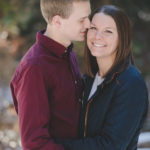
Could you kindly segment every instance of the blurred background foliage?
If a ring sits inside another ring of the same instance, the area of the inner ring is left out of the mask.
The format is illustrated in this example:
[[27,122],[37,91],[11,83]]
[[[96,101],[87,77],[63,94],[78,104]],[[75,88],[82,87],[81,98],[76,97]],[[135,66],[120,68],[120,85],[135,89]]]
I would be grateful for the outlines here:
[[[0,0],[0,106],[0,136],[2,134],[1,130],[8,127],[14,130],[19,130],[16,126],[16,120],[18,119],[13,119],[14,123],[10,125],[10,121],[7,120],[2,126],[2,120],[9,118],[16,115],[13,111],[13,113],[7,112],[8,108],[12,110],[13,106],[6,103],[6,99],[9,99],[8,101],[12,101],[10,97],[8,98],[7,95],[8,86],[17,65],[24,54],[28,49],[35,41],[36,36],[36,32],[42,29],[46,28],[46,24],[41,14],[40,9],[40,0]],[[134,53],[136,64],[141,71],[146,81],[149,92],[150,94],[150,0],[91,0],[92,10],[93,10],[101,5],[106,4],[113,4],[123,8],[129,17],[132,23],[133,32],[132,34],[133,40],[133,44],[132,49]],[[84,72],[83,54],[84,44],[83,42],[75,42],[75,49],[80,67],[82,72]],[[144,129],[150,131],[150,112],[148,116],[147,124]],[[18,150],[12,141],[12,143],[8,142],[9,143],[4,145],[10,145],[11,149]],[[1,137],[4,140],[3,136],[1,136],[0,137],[0,150],[5,149],[1,143]],[[8,140],[8,136],[6,136],[6,140],[2,143],[6,143]],[[9,124],[6,125],[6,122],[9,122]],[[2,108],[3,104],[5,106]]]

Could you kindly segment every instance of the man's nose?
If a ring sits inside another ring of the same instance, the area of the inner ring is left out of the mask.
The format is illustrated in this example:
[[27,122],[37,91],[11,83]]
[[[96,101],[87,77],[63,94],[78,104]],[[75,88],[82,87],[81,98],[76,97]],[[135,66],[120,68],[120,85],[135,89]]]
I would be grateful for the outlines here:
[[90,22],[89,18],[86,18],[84,23],[84,27],[87,29],[91,28],[90,27]]

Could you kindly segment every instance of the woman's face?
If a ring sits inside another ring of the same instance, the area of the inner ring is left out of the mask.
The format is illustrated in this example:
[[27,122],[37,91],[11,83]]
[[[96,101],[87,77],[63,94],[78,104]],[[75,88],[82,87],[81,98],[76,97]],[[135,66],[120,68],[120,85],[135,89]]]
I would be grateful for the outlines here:
[[116,49],[118,45],[118,34],[116,24],[112,17],[109,16],[104,14],[105,13],[98,13],[94,15],[92,20],[91,22],[91,26],[89,30],[88,29],[87,38],[87,44],[91,53],[91,54],[97,58],[115,58],[116,53]]

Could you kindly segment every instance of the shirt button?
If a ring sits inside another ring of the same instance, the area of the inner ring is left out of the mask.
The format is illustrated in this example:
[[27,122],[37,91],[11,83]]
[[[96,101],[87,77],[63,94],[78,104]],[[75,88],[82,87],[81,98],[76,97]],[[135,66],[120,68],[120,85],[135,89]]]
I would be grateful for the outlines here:
[[82,99],[79,98],[79,102],[82,102]]
[[65,50],[65,53],[67,53],[67,50]]
[[77,84],[77,81],[75,79],[75,84]]

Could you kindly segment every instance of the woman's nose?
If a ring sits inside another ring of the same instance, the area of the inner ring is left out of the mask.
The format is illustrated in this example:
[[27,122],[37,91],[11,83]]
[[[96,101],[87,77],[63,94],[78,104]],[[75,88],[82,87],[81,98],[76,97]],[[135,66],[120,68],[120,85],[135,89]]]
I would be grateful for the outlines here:
[[101,32],[99,31],[97,31],[95,37],[97,39],[101,39],[103,36]]

